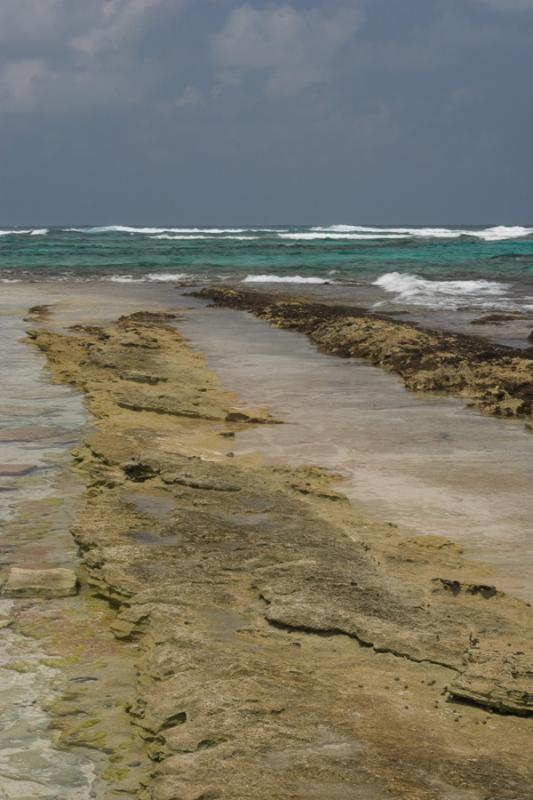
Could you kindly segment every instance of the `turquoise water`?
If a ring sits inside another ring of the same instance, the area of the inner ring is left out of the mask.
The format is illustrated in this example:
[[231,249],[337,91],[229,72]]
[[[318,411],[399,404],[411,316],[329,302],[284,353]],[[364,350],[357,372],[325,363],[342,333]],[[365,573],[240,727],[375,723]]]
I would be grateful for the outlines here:
[[448,308],[464,307],[533,310],[533,228],[518,227],[460,228],[379,228],[345,225],[307,227],[274,226],[266,228],[218,228],[136,227],[112,226],[100,228],[0,229],[0,281],[80,280],[100,280],[126,283],[156,281],[182,283],[235,282],[305,284],[346,284],[376,287],[376,297],[409,304]]

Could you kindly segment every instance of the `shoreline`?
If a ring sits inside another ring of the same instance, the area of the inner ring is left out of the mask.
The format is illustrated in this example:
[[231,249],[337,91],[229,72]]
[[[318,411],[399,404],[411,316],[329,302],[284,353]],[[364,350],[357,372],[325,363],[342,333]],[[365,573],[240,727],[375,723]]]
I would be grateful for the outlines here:
[[[140,313],[106,326],[78,326],[63,334],[36,328],[29,337],[46,354],[55,379],[83,391],[98,429],[75,456],[87,484],[85,507],[72,529],[87,568],[91,587],[119,609],[112,629],[120,639],[140,641],[138,699],[130,712],[156,765],[141,797],[245,797],[294,796],[307,780],[323,786],[319,797],[329,798],[353,789],[356,762],[369,797],[435,798],[442,796],[432,782],[455,773],[471,791],[490,788],[501,798],[514,797],[510,775],[523,774],[524,788],[533,780],[520,763],[529,731],[527,717],[488,715],[484,709],[531,714],[525,683],[531,638],[529,606],[487,587],[471,562],[463,562],[457,546],[439,536],[404,540],[391,526],[362,520],[319,468],[269,468],[231,457],[231,439],[242,427],[270,421],[268,414],[242,409],[177,333],[171,315]],[[495,763],[481,773],[464,759],[464,747],[474,752],[477,745]],[[432,718],[433,745],[426,747],[428,712]],[[487,721],[494,729],[487,752]],[[456,706],[460,697],[477,704]]]

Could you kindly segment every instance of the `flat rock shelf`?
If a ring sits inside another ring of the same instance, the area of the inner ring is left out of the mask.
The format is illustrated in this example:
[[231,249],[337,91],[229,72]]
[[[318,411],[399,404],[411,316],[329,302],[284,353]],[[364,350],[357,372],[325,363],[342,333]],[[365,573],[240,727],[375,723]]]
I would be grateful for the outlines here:
[[[523,799],[531,794],[533,772],[527,756],[531,743],[533,633],[530,606],[487,583],[484,568],[462,558],[459,546],[442,536],[404,538],[394,526],[363,517],[332,484],[334,477],[316,466],[267,465],[233,453],[233,438],[254,425],[273,422],[266,409],[248,409],[221,385],[200,354],[189,347],[180,332],[180,309],[131,313],[105,325],[79,324],[62,331],[47,322],[29,326],[28,339],[46,355],[53,380],[83,392],[94,428],[74,451],[77,473],[87,488],[71,529],[82,556],[82,592],[108,601],[116,645],[135,658],[136,681],[126,707],[141,753],[133,763],[144,767],[128,790],[143,800],[315,798],[376,800]],[[120,750],[120,743],[109,737],[101,751],[112,759]]]

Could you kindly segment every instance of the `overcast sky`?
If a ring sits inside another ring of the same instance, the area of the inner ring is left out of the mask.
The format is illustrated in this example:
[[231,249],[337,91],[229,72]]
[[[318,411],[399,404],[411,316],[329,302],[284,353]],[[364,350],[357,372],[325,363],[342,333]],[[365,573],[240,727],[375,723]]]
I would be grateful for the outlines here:
[[533,223],[533,0],[271,0],[0,0],[0,224],[152,223],[169,224],[212,223]]

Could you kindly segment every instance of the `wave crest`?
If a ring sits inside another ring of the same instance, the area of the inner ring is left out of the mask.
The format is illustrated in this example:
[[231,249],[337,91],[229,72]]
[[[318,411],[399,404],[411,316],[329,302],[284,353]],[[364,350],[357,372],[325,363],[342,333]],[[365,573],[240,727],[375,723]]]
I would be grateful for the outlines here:
[[414,305],[418,305],[436,308],[447,308],[451,309],[468,306],[479,306],[486,307],[494,305],[494,300],[499,299],[496,305],[500,307],[510,305],[505,295],[508,288],[507,284],[482,279],[478,280],[429,280],[407,273],[392,272],[383,274],[373,282],[373,286],[378,286],[386,292],[396,294],[394,301]]
[[364,233],[355,233],[327,231],[314,231],[310,232],[296,232],[278,233],[280,239],[301,241],[312,240],[365,240],[369,241],[379,239],[390,240],[407,238],[405,234],[389,232],[372,233],[368,232]]
[[205,239],[212,240],[237,240],[242,241],[258,239],[260,237],[255,236],[225,235],[222,237],[215,237],[211,235],[199,234],[176,235],[164,233],[149,237],[152,239],[163,240],[178,240],[185,241]]
[[105,279],[111,282],[118,283],[125,283],[129,284],[151,282],[174,282],[182,280],[190,276],[185,273],[149,273],[139,276],[114,274]]
[[18,229],[0,230],[0,236],[21,235],[32,235],[30,236],[44,235],[48,234],[49,230],[48,228],[41,228],[39,229]]
[[352,232],[363,235],[377,234],[386,238],[396,235],[418,238],[448,238],[471,237],[487,241],[500,241],[521,238],[533,235],[533,227],[499,225],[479,230],[459,228],[433,227],[378,227],[343,225],[332,225],[330,226],[315,226],[311,230],[318,233],[334,235],[345,234]]
[[265,274],[259,275],[248,275],[241,281],[244,283],[284,283],[307,284],[323,284],[332,282],[326,279],[313,276],[303,277],[298,275],[294,276],[284,276]]

